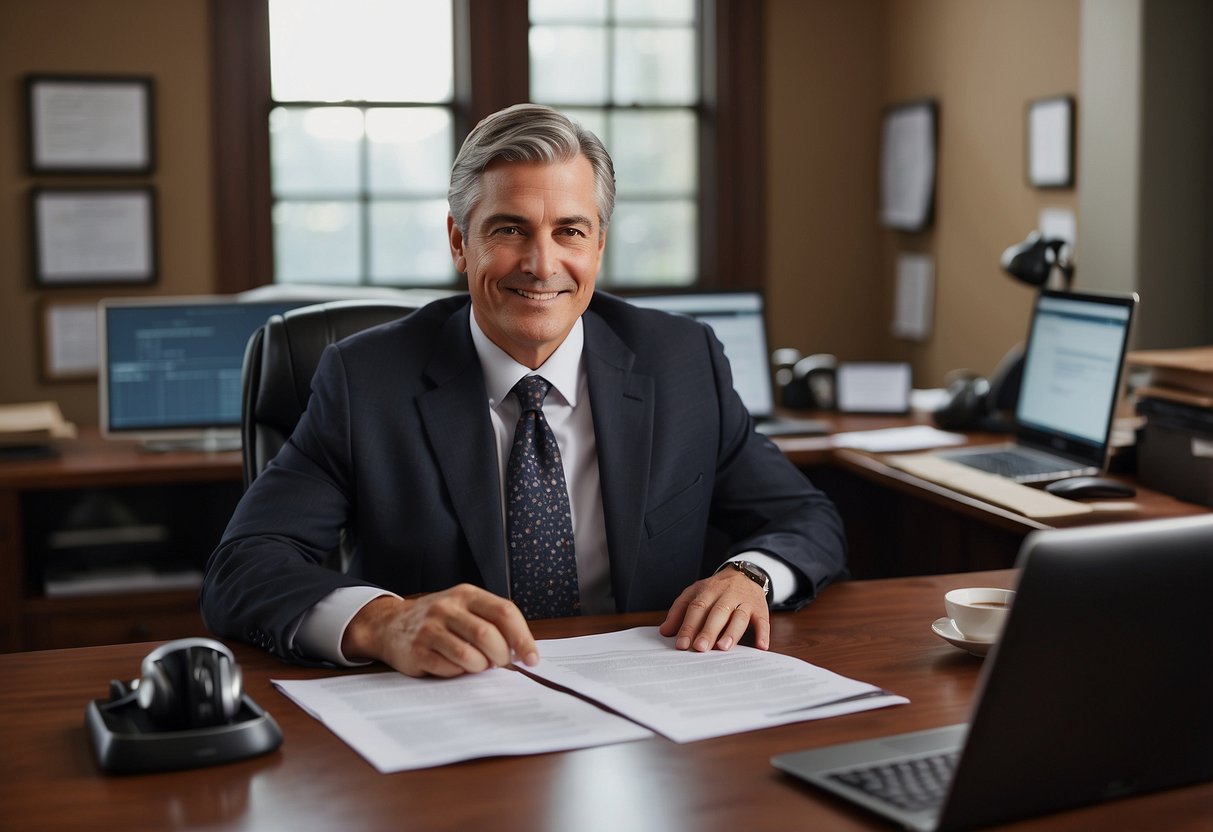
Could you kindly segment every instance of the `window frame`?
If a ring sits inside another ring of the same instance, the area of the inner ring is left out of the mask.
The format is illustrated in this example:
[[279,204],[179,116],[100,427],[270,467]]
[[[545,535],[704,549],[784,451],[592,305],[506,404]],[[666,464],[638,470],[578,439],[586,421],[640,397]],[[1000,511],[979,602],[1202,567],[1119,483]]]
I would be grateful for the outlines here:
[[[765,279],[764,96],[762,35],[765,4],[759,0],[701,0],[703,116],[700,120],[698,280],[680,290],[762,289]],[[268,117],[271,106],[268,0],[211,0],[212,92],[217,292],[234,293],[269,284],[273,279],[273,244]],[[455,74],[454,126],[459,141],[484,116],[529,97],[528,43],[529,23],[526,0],[454,0]]]

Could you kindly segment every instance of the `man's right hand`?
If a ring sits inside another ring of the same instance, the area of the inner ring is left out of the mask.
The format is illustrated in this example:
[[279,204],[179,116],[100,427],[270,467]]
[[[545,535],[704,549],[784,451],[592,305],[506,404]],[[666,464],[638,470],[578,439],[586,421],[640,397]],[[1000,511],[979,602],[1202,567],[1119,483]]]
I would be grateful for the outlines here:
[[384,596],[367,603],[347,625],[341,644],[343,655],[352,660],[368,659],[382,661],[405,675],[451,677],[510,664],[516,657],[532,667],[539,659],[536,644],[523,615],[513,602],[470,584],[461,584],[450,589],[407,599]]

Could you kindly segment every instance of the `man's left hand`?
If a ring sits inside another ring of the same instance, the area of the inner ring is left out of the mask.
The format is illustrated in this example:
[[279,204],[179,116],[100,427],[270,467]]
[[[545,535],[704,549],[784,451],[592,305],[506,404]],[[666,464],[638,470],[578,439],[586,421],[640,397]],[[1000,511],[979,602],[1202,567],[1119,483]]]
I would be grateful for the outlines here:
[[699,581],[684,590],[674,602],[659,629],[663,636],[676,635],[675,649],[706,652],[712,649],[727,650],[736,644],[751,626],[754,632],[754,647],[765,651],[769,647],[770,627],[769,613],[764,592],[760,586],[736,570],[726,569]]

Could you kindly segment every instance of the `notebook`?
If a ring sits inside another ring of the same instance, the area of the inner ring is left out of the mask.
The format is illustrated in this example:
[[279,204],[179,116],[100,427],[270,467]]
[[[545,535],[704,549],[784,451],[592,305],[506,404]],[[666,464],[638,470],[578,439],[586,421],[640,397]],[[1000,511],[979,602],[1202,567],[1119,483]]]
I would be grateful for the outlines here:
[[787,418],[776,415],[762,295],[757,292],[722,292],[636,297],[628,299],[634,305],[687,315],[710,326],[721,343],[732,370],[734,386],[760,432],[768,435],[821,434],[829,432],[830,424],[823,420]]
[[[970,723],[787,754],[771,758],[775,767],[915,830],[950,830],[983,826],[1147,792],[1213,779],[1213,625],[1205,614],[1213,581],[1213,515],[1033,532],[1020,548],[1018,593],[1002,637],[984,662]],[[942,771],[945,784],[934,791],[898,785],[902,779]]]
[[973,446],[935,452],[935,456],[1029,484],[1100,472],[1106,466],[1113,420],[1137,296],[1083,294],[1042,290],[1036,299],[1024,357],[1022,379],[1015,414],[1014,441],[995,445]]

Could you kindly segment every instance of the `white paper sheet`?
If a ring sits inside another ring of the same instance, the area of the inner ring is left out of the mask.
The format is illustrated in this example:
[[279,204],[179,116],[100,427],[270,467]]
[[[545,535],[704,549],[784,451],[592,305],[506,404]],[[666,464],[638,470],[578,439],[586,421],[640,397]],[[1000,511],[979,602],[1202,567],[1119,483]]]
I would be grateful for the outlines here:
[[643,627],[621,632],[539,642],[540,663],[526,671],[593,699],[677,742],[687,742],[767,727],[906,703],[906,699],[789,656],[742,646],[726,651],[695,652],[674,650],[673,639],[661,636],[655,627]]
[[856,431],[840,433],[833,436],[834,447],[851,448],[877,453],[914,450],[963,444],[967,438],[960,434],[942,431],[927,425],[908,426],[867,431]]
[[350,675],[306,680],[271,680],[279,690],[316,718],[382,773],[422,768],[488,756],[540,753],[636,740],[652,736],[648,730],[576,698],[548,688],[511,669],[497,668],[453,679],[411,678],[395,672]]

